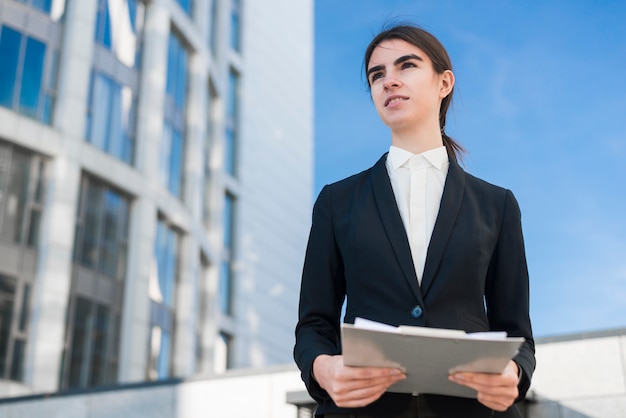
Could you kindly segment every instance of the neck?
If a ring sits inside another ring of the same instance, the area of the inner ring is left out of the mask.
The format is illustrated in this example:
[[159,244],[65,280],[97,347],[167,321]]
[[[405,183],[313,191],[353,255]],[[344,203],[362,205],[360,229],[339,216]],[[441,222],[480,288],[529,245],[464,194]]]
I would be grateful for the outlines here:
[[434,126],[430,127],[424,127],[423,129],[415,128],[404,130],[398,130],[392,131],[392,145],[408,151],[414,154],[418,154],[443,146],[443,138],[438,126]]

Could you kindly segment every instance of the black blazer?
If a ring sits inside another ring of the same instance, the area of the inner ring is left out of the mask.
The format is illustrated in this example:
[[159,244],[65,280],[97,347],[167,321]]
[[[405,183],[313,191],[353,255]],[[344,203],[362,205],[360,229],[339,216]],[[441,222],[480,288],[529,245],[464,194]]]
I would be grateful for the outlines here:
[[[421,287],[418,283],[405,230],[395,199],[385,163],[386,154],[370,169],[323,188],[315,204],[303,271],[294,355],[309,393],[318,403],[317,413],[356,413],[391,415],[409,402],[410,394],[385,393],[379,400],[364,408],[352,409],[339,408],[311,376],[313,359],[321,354],[341,354],[340,317],[345,296],[347,300],[344,322],[352,323],[357,316],[393,325],[411,325],[464,330],[469,332],[505,330],[511,336],[523,336],[526,340],[515,360],[523,372],[519,387],[521,399],[526,395],[535,366],[534,343],[529,316],[529,297],[528,278],[519,207],[511,192],[467,174],[451,159],[439,211],[428,250]],[[492,411],[472,399],[426,395],[433,408],[441,411],[441,416],[491,416]],[[515,406],[496,416],[520,416]]]

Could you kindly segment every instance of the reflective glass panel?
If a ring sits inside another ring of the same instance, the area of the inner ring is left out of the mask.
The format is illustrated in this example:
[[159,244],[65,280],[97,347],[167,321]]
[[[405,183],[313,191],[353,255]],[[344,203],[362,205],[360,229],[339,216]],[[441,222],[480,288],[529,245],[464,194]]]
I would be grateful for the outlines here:
[[7,363],[8,361],[7,355],[8,355],[9,342],[13,312],[13,308],[16,290],[16,283],[15,279],[0,274],[0,378],[3,378],[7,367],[9,367]]
[[140,21],[143,15],[143,6],[139,0],[99,0],[96,24],[95,41],[112,52],[119,61],[130,68],[136,68],[138,61],[138,32],[141,26]]
[[83,265],[94,269],[110,277],[122,280],[125,274],[126,256],[126,243],[128,231],[128,221],[130,201],[127,197],[101,183],[89,179],[85,179],[82,193],[86,195],[81,200],[80,217],[83,222],[78,221],[75,241],[76,259]]
[[216,51],[217,43],[218,19],[217,21],[218,13],[218,6],[219,0],[211,0],[210,17],[210,22],[209,41],[209,45],[214,54]]
[[7,107],[12,107],[13,103],[13,96],[15,87],[21,37],[20,33],[6,26],[2,26],[0,34],[0,57],[2,57],[2,63],[0,66],[0,105]]
[[192,13],[191,12],[191,0],[177,0],[178,3],[184,11],[188,14]]
[[99,148],[127,163],[131,164],[134,151],[134,141],[133,137],[135,104],[132,91],[129,87],[123,87],[110,78],[96,71],[92,76],[91,90],[89,95],[90,109],[87,119],[87,138],[90,143]]
[[88,137],[90,143],[99,148],[104,150],[109,133],[109,110],[111,106],[111,97],[112,83],[110,79],[96,72],[92,79],[93,81],[91,99],[91,113],[90,128]]
[[229,192],[225,196],[223,226],[224,224],[224,247],[232,251],[233,226],[234,204],[234,198]]
[[100,244],[102,255],[100,259],[100,271],[111,277],[116,277],[117,271],[117,253],[118,235],[119,227],[118,223],[119,219],[120,196],[114,193],[110,190],[106,190],[104,194],[103,211],[104,216],[103,221],[102,235]]
[[28,190],[30,175],[31,156],[27,153],[21,150],[13,148],[10,164],[8,189],[6,195],[6,201],[4,209],[4,216],[2,220],[2,230],[0,236],[4,239],[15,242],[22,242],[22,237],[23,223],[26,213],[26,207],[28,196]]
[[90,185],[86,189],[87,196],[84,202],[85,207],[83,215],[83,233],[82,240],[79,247],[81,252],[79,258],[83,265],[94,268],[96,267],[98,248],[98,232],[100,214],[101,198],[102,191],[97,187]]
[[38,41],[31,38],[27,38],[25,55],[22,76],[22,80],[18,107],[19,111],[29,116],[34,117],[38,117],[38,109],[41,93],[43,66],[46,47],[44,43]]
[[177,276],[178,240],[178,234],[172,229],[166,225],[163,221],[159,220],[157,224],[157,232],[155,244],[155,255],[157,263],[157,271],[159,288],[162,299],[161,303],[172,308],[174,304],[174,295]]
[[72,323],[72,339],[70,347],[71,351],[69,370],[69,379],[68,381],[69,387],[81,387],[81,375],[86,373],[84,369],[88,354],[87,352],[89,335],[93,320],[93,312],[91,308],[91,304],[86,300],[80,297],[76,299],[74,315]]
[[218,291],[221,311],[228,314],[231,313],[231,267],[229,261],[226,260],[221,263],[220,270]]
[[30,285],[24,283],[23,289],[21,310],[20,312],[18,328],[21,332],[26,330],[29,317],[30,295]]
[[159,379],[164,379],[170,376],[171,345],[171,332],[164,330],[162,330],[160,350],[157,362],[157,373]]
[[177,196],[181,196],[182,175],[183,151],[183,139],[180,132],[175,129],[172,133],[172,139],[170,151],[170,166],[168,188],[173,195]]
[[24,365],[25,345],[25,341],[20,339],[15,339],[14,342],[13,353],[12,357],[10,379],[18,381],[22,381],[24,376],[23,375]]
[[241,41],[240,37],[241,33],[241,27],[240,23],[241,19],[241,4],[240,0],[232,0],[231,7],[231,48],[236,51],[240,51],[241,45]]
[[102,305],[97,305],[96,310],[95,319],[93,329],[91,335],[91,349],[90,370],[88,384],[90,386],[102,385],[108,382],[107,376],[108,372],[107,367],[107,359],[108,355],[107,350],[108,343],[110,338],[111,318],[110,310]]

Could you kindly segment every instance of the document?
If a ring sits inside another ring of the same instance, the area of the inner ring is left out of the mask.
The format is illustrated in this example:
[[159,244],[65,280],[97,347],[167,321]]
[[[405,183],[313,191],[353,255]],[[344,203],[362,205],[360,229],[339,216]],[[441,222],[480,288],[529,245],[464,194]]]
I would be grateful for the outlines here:
[[409,326],[395,327],[363,319],[358,317],[354,324],[341,324],[343,357],[344,365],[352,366],[396,367],[406,372],[408,378],[391,386],[387,391],[417,394],[422,393],[447,395],[470,398],[476,398],[476,393],[473,389],[448,381],[448,374],[462,371],[469,372],[502,373],[511,358],[515,356],[525,339],[521,337],[507,337],[505,332],[467,333],[463,331]]

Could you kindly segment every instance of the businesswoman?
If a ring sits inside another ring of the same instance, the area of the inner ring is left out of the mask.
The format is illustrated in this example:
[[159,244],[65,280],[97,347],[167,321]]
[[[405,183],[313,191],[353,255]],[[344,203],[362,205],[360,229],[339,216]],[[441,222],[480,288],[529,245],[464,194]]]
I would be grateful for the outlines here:
[[[382,32],[372,40],[365,53],[364,66],[373,102],[381,119],[391,130],[390,150],[371,168],[323,188],[315,204],[303,271],[294,356],[309,392],[318,404],[316,417],[521,417],[515,403],[525,397],[535,365],[534,344],[529,316],[528,276],[518,203],[511,192],[474,177],[464,171],[457,162],[461,146],[445,134],[446,113],[451,102],[455,79],[447,52],[435,37],[418,27],[400,24]],[[401,394],[387,391],[393,384],[406,377],[401,371],[390,368],[357,368],[344,366],[341,355],[340,322],[345,298],[345,322],[353,323],[357,316],[396,326],[405,325],[478,331],[506,331],[508,335],[524,337],[525,342],[502,374],[462,373],[451,375],[448,379],[476,390],[477,400],[430,394]]]

